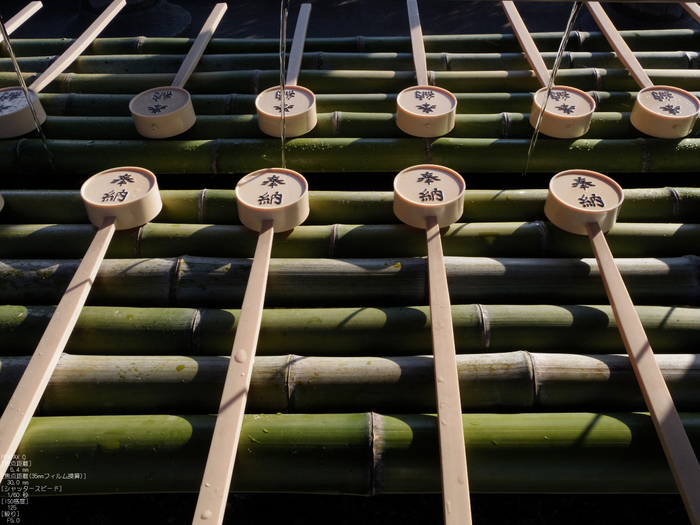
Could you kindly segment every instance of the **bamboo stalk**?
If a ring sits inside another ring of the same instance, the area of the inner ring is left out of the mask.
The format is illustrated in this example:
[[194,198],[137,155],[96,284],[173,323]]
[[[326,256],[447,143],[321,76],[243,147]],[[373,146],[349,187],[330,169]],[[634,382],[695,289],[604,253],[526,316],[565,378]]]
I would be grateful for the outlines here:
[[[310,191],[311,213],[305,224],[394,224],[399,222],[392,210],[393,194],[389,192],[365,191]],[[67,190],[4,190],[5,206],[0,216],[0,222],[10,224],[87,224],[88,220],[78,191]],[[625,203],[618,218],[621,222],[692,223],[700,222],[700,188],[661,188],[625,189]],[[202,224],[240,224],[237,213],[235,191],[207,189],[203,190],[161,190],[164,209],[152,222]],[[465,191],[465,208],[461,222],[496,222],[545,220],[543,209],[547,191],[538,189],[530,190],[507,189],[499,190],[469,190]]]
[[[427,304],[426,261],[420,258],[324,259],[272,259],[266,300],[268,307],[339,306],[387,306]],[[250,259],[183,257],[178,258],[108,259],[102,265],[91,294],[91,304],[160,306],[237,307],[242,300],[245,282],[250,270]],[[605,303],[605,294],[596,262],[592,259],[471,258],[447,257],[446,264],[452,302],[563,303]],[[617,263],[636,305],[664,303],[692,305],[698,303],[698,259],[694,255],[677,258],[656,258],[618,259]],[[0,263],[0,294],[8,304],[54,304],[63,292],[78,264],[76,260],[41,260],[7,259]]]
[[[260,168],[262,159],[271,159],[270,166],[279,158],[279,141],[272,139],[228,139],[188,141],[92,141],[48,140],[48,146],[53,155],[57,178],[48,161],[42,141],[37,139],[5,140],[0,146],[0,163],[8,173],[25,174],[51,173],[51,182],[65,184],[75,176],[81,181],[88,175],[96,173],[106,165],[142,165],[159,174],[234,174],[247,173]],[[407,138],[383,139],[332,138],[316,139],[299,138],[288,141],[285,146],[288,168],[305,173],[346,172],[350,161],[355,172],[389,172],[395,174],[407,165],[431,162],[449,166],[462,174],[479,173],[523,173],[530,140],[524,139],[474,139],[440,138],[431,143],[429,151],[416,147],[416,140]],[[670,140],[649,138],[613,140],[583,139],[567,142],[559,140],[540,140],[530,161],[528,173],[554,173],[575,165],[609,173],[672,173],[695,172],[697,167],[692,153],[697,149],[699,139]],[[677,180],[665,178],[670,185],[687,183],[687,176],[679,175]],[[625,175],[617,177],[624,185]],[[630,180],[636,182],[637,176],[630,175]]]
[[[264,312],[258,355],[277,355],[291,353],[308,356],[351,356],[374,355],[397,356],[430,354],[431,350],[429,313],[426,307],[266,309]],[[523,349],[539,352],[625,353],[610,306],[566,305],[452,305],[457,352],[461,353],[500,352]],[[218,356],[229,354],[237,326],[239,311],[210,309],[122,307],[88,307],[84,308],[66,348],[67,353],[89,355],[109,354]],[[698,308],[655,306],[637,306],[637,311],[657,353],[684,353],[695,348],[700,330]],[[0,306],[0,355],[31,355],[54,310],[51,306]]]
[[[85,55],[77,59],[66,71],[85,74],[171,74],[177,71],[185,55],[140,55]],[[385,52],[377,53],[342,53],[317,51],[303,53],[302,68],[306,70],[381,70],[410,71],[414,69],[412,55],[408,53]],[[523,53],[456,53],[426,53],[428,71],[495,71],[526,70],[531,69]],[[262,53],[258,54],[220,54],[203,56],[198,65],[198,72],[246,70],[271,70],[279,67],[279,53]],[[693,51],[645,51],[633,53],[645,69],[695,69],[699,60],[698,53]],[[589,53],[566,51],[562,58],[561,69],[592,67],[607,69],[620,69],[625,67],[615,54],[609,51]],[[50,63],[52,58],[42,57],[18,57],[21,72],[42,73]],[[10,59],[0,59],[0,72],[15,72]],[[542,53],[542,57],[550,70],[556,58],[556,52]]]
[[[444,250],[446,255],[466,257],[585,257],[591,254],[590,246],[584,239],[542,222],[455,223],[444,232]],[[400,225],[353,225],[338,224],[323,226],[300,226],[276,242],[272,256],[280,258],[311,257],[353,258],[426,256],[426,246],[417,230]],[[112,258],[145,257],[174,257],[184,254],[206,257],[249,257],[254,249],[254,238],[246,227],[209,224],[147,224],[139,230],[124,230],[116,233],[107,253]],[[7,258],[79,258],[88,246],[94,233],[93,225],[33,225],[0,225],[0,256]],[[700,224],[642,223],[617,223],[607,239],[618,257],[682,256],[700,251]]]
[[[342,415],[258,415],[246,417],[231,490],[237,492],[343,493],[365,495],[387,493],[438,492],[440,488],[435,416],[411,415],[393,416],[363,413]],[[647,414],[614,413],[605,415],[593,413],[563,414],[502,414],[465,415],[463,419],[467,452],[470,458],[470,484],[473,492],[586,493],[674,493],[676,488]],[[70,417],[34,418],[18,452],[31,461],[31,472],[79,472],[82,479],[62,479],[63,495],[132,492],[193,492],[197,490],[214,421],[214,416],[190,416],[151,415],[139,416]],[[697,444],[700,431],[700,418],[695,414],[685,414],[683,420],[693,442]],[[46,483],[41,479],[32,479],[29,487]]]
[[[128,105],[132,95],[64,93],[66,94],[51,94],[42,92],[39,97],[47,114],[54,116],[100,116],[104,117],[117,116],[129,116]],[[456,97],[458,101],[457,114],[528,113],[532,105],[532,93],[456,93]],[[363,113],[393,113],[396,108],[396,94],[317,94],[317,109],[319,113],[331,113],[335,111]],[[233,94],[192,95],[192,101],[197,115],[255,115],[255,95]],[[599,101],[598,112],[630,112],[636,98],[636,92],[614,92],[592,91]]]
[[[194,39],[151,37],[98,38],[84,53],[95,55],[142,54],[186,54]],[[424,41],[427,52],[520,52],[521,48],[513,34],[475,34],[471,35],[425,35]],[[411,52],[410,38],[406,37],[365,36],[361,38],[348,37],[340,38],[311,38],[306,40],[305,48],[309,51],[342,52]],[[638,51],[676,51],[680,49],[697,49],[700,42],[700,32],[687,29],[670,29],[672,30],[621,31],[621,35]],[[249,53],[275,53],[279,48],[279,39],[245,39],[215,38],[208,47],[208,54]],[[73,41],[67,39],[13,39],[13,48],[18,56],[60,55]],[[572,33],[569,40],[569,49],[589,52],[610,50],[605,38],[600,31],[592,32],[578,31]],[[562,32],[539,32],[531,34],[542,52],[556,52],[562,39]],[[291,46],[290,38],[287,46]]]
[[[436,406],[432,358],[427,356],[367,357],[303,357],[298,355],[258,356],[254,366],[246,412],[332,413],[369,411],[399,413],[435,412]],[[63,355],[39,404],[38,413],[43,416],[102,415],[167,413],[206,414],[217,413],[229,357],[141,356],[85,356]],[[516,352],[457,356],[462,409],[467,412],[556,411],[645,411],[645,405],[628,358],[622,355],[545,354],[517,351]],[[679,410],[697,412],[700,408],[700,365],[695,354],[658,356],[659,365]],[[7,402],[28,362],[29,357],[3,357],[0,361],[0,405]]]
[[[310,89],[316,93],[337,93],[340,85],[345,93],[397,93],[415,83],[415,74],[407,71],[366,71],[344,70],[325,71],[305,70],[301,73]],[[167,85],[172,74],[64,74],[59,75],[46,89],[47,93],[76,92],[124,94],[135,94],[154,85]],[[532,71],[474,71],[462,72],[448,71],[435,73],[435,82],[446,89],[458,93],[501,92],[534,92],[540,84]],[[194,94],[237,93],[255,94],[254,85],[261,90],[272,86],[277,79],[275,71],[250,71],[204,72],[193,74],[188,85]],[[595,70],[591,69],[571,69],[558,72],[562,83],[584,90],[633,91],[637,85],[624,69]],[[652,69],[647,72],[656,85],[673,85],[691,91],[700,90],[700,70],[689,70]],[[17,78],[15,73],[0,73],[0,87],[15,86]],[[26,80],[30,82],[34,76],[24,73]]]

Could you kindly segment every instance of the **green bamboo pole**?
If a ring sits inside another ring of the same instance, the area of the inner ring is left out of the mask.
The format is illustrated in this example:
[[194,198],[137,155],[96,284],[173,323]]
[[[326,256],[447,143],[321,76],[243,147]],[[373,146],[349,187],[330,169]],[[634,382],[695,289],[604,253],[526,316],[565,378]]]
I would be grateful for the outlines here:
[[[79,57],[67,68],[66,72],[89,74],[175,74],[184,59],[184,55],[86,55]],[[304,70],[383,70],[414,71],[412,53],[338,53],[317,51],[304,53],[301,65]],[[426,53],[427,68],[434,71],[470,71],[531,70],[528,62],[523,53],[442,53]],[[279,68],[279,52],[259,54],[246,54],[206,55],[198,62],[197,72],[247,70],[273,70]],[[645,69],[697,69],[699,57],[697,52],[692,51],[656,52],[635,52],[636,57]],[[567,51],[562,57],[561,69],[596,67],[606,69],[620,69],[624,67],[613,52],[584,53]],[[41,73],[51,64],[51,57],[19,57],[18,63],[22,72]],[[0,72],[15,72],[11,60],[0,58]],[[551,69],[556,58],[556,53],[541,53],[546,65]]]
[[[392,209],[393,193],[388,191],[309,191],[311,212],[305,224],[399,224]],[[0,214],[0,224],[88,224],[88,219],[78,191],[70,190],[3,190],[5,206]],[[625,201],[619,216],[619,222],[674,223],[700,223],[700,188],[663,188],[625,189]],[[160,190],[164,206],[154,223],[240,224],[234,190],[205,189],[201,190]],[[514,189],[494,190],[467,190],[465,194],[465,207],[460,222],[509,222],[546,220],[543,210],[547,189],[525,190]]]
[[[365,413],[341,415],[253,415],[245,417],[231,492],[282,492],[359,494],[440,492],[440,483],[436,420],[434,416],[413,415],[393,416]],[[474,492],[585,493],[672,493],[677,490],[647,414],[564,413],[560,414],[495,414],[463,416],[466,447],[470,460],[470,486]],[[30,471],[36,474],[78,472],[80,479],[62,479],[63,494],[107,494],[125,492],[193,492],[198,490],[215,416],[149,416],[62,417],[34,418],[17,452],[31,461]],[[692,442],[699,444],[700,420],[696,414],[684,414],[683,420]],[[30,480],[30,487],[45,483],[41,478]]]
[[[443,234],[444,254],[451,256],[474,257],[585,257],[591,255],[590,245],[582,238],[540,221],[536,222],[454,223]],[[402,225],[340,225],[302,226],[281,237],[273,249],[273,257],[338,258],[406,257],[426,255],[426,246],[418,230]],[[182,254],[206,257],[248,257],[254,252],[256,237],[244,226],[152,223],[137,230],[118,231],[108,248],[107,257],[115,258],[138,257],[175,257]],[[79,258],[83,255],[96,231],[92,225],[33,225],[0,225],[0,256],[7,258]],[[700,252],[700,224],[638,223],[617,223],[608,235],[608,242],[617,257],[681,256]]]
[[[42,127],[48,138],[66,140],[141,140],[141,135],[137,132],[132,117],[57,117],[49,116]],[[304,137],[311,138],[338,137],[389,138],[407,136],[398,130],[394,115],[390,113],[347,113],[339,112],[318,114],[318,124]],[[487,115],[456,115],[455,128],[444,136],[456,138],[530,139],[533,133],[528,114],[514,113],[502,113]],[[247,138],[269,138],[259,127],[254,115],[242,115],[216,116],[204,115],[197,117],[196,123],[187,131],[178,136],[178,140],[189,140]],[[600,139],[622,139],[645,136],[630,124],[629,113],[624,114],[595,112],[588,135]]]
[[[130,116],[128,105],[133,96],[127,95],[66,93],[62,94],[42,92],[39,97],[47,114],[53,116],[78,116],[126,117]],[[532,106],[533,93],[455,93],[458,102],[457,115],[501,113],[529,113]],[[317,112],[321,114],[337,111],[361,113],[394,113],[396,109],[396,94],[374,93],[376,94],[317,94]],[[232,93],[231,94],[193,95],[192,100],[195,111],[198,116],[213,115],[246,115],[255,114],[255,95]],[[597,112],[615,112],[630,113],[636,98],[636,92],[613,92],[591,91],[599,101]]]
[[[399,413],[435,413],[436,405],[432,360],[429,356],[367,357],[306,357],[286,355],[258,357],[254,366],[247,409],[248,413],[337,413],[369,411]],[[624,411],[642,411],[647,409],[628,359],[622,355],[596,355],[541,354],[520,351],[501,354],[459,355],[457,359],[462,408],[465,412]],[[39,404],[38,413],[44,416],[100,415],[170,413],[208,414],[217,412],[229,359],[224,357],[146,356],[83,356],[63,355]],[[697,411],[700,407],[700,365],[695,354],[658,356],[658,362],[678,410]],[[29,357],[5,357],[0,360],[0,406],[7,403],[29,361]]]
[[[134,165],[146,167],[158,174],[244,174],[264,167],[277,165],[280,159],[278,139],[227,139],[188,141],[76,141],[48,140],[48,146],[54,158],[55,173],[51,168],[42,141],[37,139],[19,139],[0,142],[0,163],[6,173],[14,173],[21,176],[51,173],[50,184],[82,183],[86,177],[103,170],[105,166]],[[431,162],[448,166],[463,174],[478,173],[523,173],[530,139],[474,139],[440,138],[431,143],[429,150],[417,146],[417,139],[399,138],[370,139],[346,138],[309,139],[299,138],[288,141],[285,148],[288,167],[302,173],[347,172],[349,168],[358,172],[386,172],[394,174],[409,165]],[[610,174],[663,173],[665,182],[671,185],[687,184],[687,177],[681,173],[696,171],[695,154],[700,139],[671,140],[647,138],[630,139],[581,139],[573,141],[539,139],[530,162],[528,173],[555,173],[576,165]],[[628,181],[638,185],[638,176],[616,177],[624,187]],[[382,188],[391,185],[389,178]]]
[[[302,70],[303,82],[315,93],[337,93],[341,85],[344,93],[396,93],[415,84],[415,73],[408,71],[370,71],[338,70],[330,71]],[[45,88],[45,92],[70,92],[128,94],[135,94],[158,85],[168,85],[172,80],[172,74],[78,74],[64,73]],[[456,93],[511,92],[535,92],[541,85],[532,71],[476,71],[462,72],[448,71],[435,73],[435,84]],[[198,94],[237,93],[256,94],[255,85],[260,90],[272,87],[279,81],[279,72],[271,70],[262,71],[251,70],[243,71],[194,73],[188,82],[188,91]],[[584,90],[623,91],[634,91],[638,85],[625,69],[572,69],[560,71],[558,75],[559,82]],[[661,85],[673,85],[691,91],[700,90],[700,70],[686,70],[655,69],[646,71],[654,83]],[[16,73],[0,73],[0,87],[16,86],[17,81]],[[28,85],[35,75],[24,74]]]
[[[427,304],[425,258],[315,259],[272,259],[266,301],[267,307],[392,306]],[[103,263],[91,293],[90,304],[160,306],[237,307],[241,302],[251,263],[249,259],[184,257],[179,258],[109,259]],[[446,266],[452,301],[466,303],[478,301],[527,304],[538,303],[606,303],[606,298],[595,259],[585,259],[446,257]],[[694,255],[677,258],[621,258],[616,261],[635,304],[698,304],[698,259]],[[79,261],[59,259],[40,260],[6,259],[0,263],[0,294],[7,304],[55,304],[63,293]]]
[[[267,309],[264,313],[257,355],[280,355],[290,353],[308,356],[361,356],[372,355],[393,356],[431,354],[430,318],[427,306],[411,307],[388,307]],[[465,305],[452,305],[452,315],[458,353],[501,352],[523,349],[538,352],[625,353],[610,306],[574,305]],[[239,311],[198,308],[88,307],[84,308],[65,351],[77,355],[174,355],[211,356],[227,355],[236,333]],[[637,306],[638,314],[657,354],[695,352],[700,329],[700,316],[696,307]],[[8,305],[0,308],[0,355],[8,356],[31,355],[54,311],[53,307]]]
[[[140,54],[186,54],[192,44],[193,39],[152,37],[125,37],[121,38],[98,38],[88,48],[84,54],[101,55]],[[448,35],[424,35],[426,52],[520,52],[521,48],[514,35],[508,33],[502,34]],[[338,38],[308,38],[305,43],[305,51],[342,52],[411,52],[410,37],[363,36]],[[700,32],[688,29],[666,30],[620,31],[622,35],[634,51],[676,51],[680,49],[697,49],[700,44]],[[274,38],[262,39],[239,39],[213,38],[207,49],[207,54],[252,53],[273,53],[279,49],[279,40]],[[13,39],[13,49],[18,56],[56,55],[62,53],[72,43],[71,39]],[[605,38],[600,32],[575,31],[570,35],[568,49],[589,52],[611,50]],[[539,32],[531,34],[541,52],[556,52],[562,39],[562,32]]]

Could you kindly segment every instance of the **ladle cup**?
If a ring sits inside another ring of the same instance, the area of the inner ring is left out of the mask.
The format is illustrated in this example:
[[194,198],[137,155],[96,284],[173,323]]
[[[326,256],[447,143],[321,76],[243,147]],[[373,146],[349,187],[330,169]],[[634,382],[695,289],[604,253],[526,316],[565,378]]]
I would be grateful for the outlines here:
[[648,339],[615,262],[604,235],[614,225],[624,198],[622,189],[615,181],[599,173],[586,170],[567,170],[556,175],[551,179],[544,210],[546,215],[553,224],[566,231],[589,236],[610,303],[633,368],[675,479],[693,524],[698,525],[697,512],[700,508],[700,467],[661,372]]
[[27,99],[22,89],[17,87],[0,88],[0,138],[11,138],[23,135],[36,128],[36,122],[32,114],[33,107],[40,125],[46,120],[46,114],[38,98],[38,93],[68,67],[90,44],[126,4],[126,0],[114,0],[77,40],[42,74],[32,83],[28,89],[32,107],[27,103]]
[[130,101],[129,108],[138,133],[149,138],[166,138],[178,135],[188,130],[194,125],[196,118],[190,95],[183,87],[189,79],[206,48],[227,8],[227,3],[220,3],[215,6],[182,64],[171,86],[161,86],[144,91],[137,95]]
[[396,125],[404,132],[414,136],[427,138],[443,136],[454,128],[457,103],[456,97],[446,89],[428,85],[428,75],[422,31],[418,8],[416,0],[407,0],[412,46],[417,85],[403,90],[397,95]]
[[618,56],[633,77],[642,89],[638,93],[630,118],[632,125],[639,130],[648,135],[659,138],[675,139],[687,136],[692,130],[700,110],[700,100],[689,92],[679,88],[661,85],[655,86],[642,67],[601,6],[598,2],[587,2],[587,7]]
[[[5,24],[5,28],[8,35],[12,34],[17,29],[40,9],[41,9],[43,5],[41,1],[32,1],[22,9]],[[4,38],[0,34],[0,44],[4,43]]]
[[144,224],[152,219],[160,212],[162,206],[155,175],[146,169],[133,167],[120,167],[101,172],[88,179],[81,188],[81,193],[90,221],[99,229],[59,303],[35,351],[0,420],[0,480],[2,479],[35,411],[81,312],[115,230],[130,229]]
[[194,517],[193,524],[218,525],[222,523],[238,446],[262,317],[273,238],[273,233],[291,230],[302,223],[309,214],[308,183],[302,175],[294,171],[280,168],[271,168],[252,172],[241,179],[236,187],[239,217],[246,227],[259,232],[258,241],[244,297],[218,414]]
[[297,85],[301,68],[304,44],[311,10],[311,4],[302,4],[295,29],[289,61],[288,73],[283,94],[281,85],[269,88],[259,94],[255,101],[259,128],[268,135],[276,137],[282,137],[282,111],[284,105],[284,136],[289,138],[304,135],[313,129],[317,124],[316,101],[314,93],[307,88]]
[[410,167],[399,173],[394,180],[394,212],[399,219],[410,226],[425,229],[427,234],[430,307],[436,385],[445,525],[472,524],[464,434],[455,345],[449,293],[439,228],[448,226],[460,218],[463,213],[465,182],[457,172],[442,166],[425,164]]
[[540,127],[541,132],[551,137],[568,139],[582,136],[588,131],[592,117],[596,107],[594,99],[586,93],[576,88],[565,86],[553,86],[545,108],[545,100],[551,79],[549,72],[541,56],[514,3],[509,0],[505,0],[501,3],[519,42],[534,72],[543,88],[535,93],[529,121],[533,127],[536,127],[544,106],[545,110]]

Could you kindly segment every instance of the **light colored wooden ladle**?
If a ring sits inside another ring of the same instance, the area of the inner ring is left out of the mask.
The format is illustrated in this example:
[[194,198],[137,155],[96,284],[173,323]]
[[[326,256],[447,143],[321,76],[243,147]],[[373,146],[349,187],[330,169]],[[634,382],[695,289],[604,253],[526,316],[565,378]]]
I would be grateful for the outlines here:
[[465,182],[457,172],[442,166],[426,164],[413,166],[400,172],[394,180],[394,211],[398,218],[408,225],[426,230],[427,237],[430,307],[434,357],[444,510],[444,521],[446,525],[463,525],[472,523],[463,423],[450,299],[440,233],[440,228],[448,226],[460,218],[463,213]]
[[311,4],[306,3],[301,5],[295,29],[283,97],[282,86],[277,86],[266,89],[257,96],[255,102],[259,128],[266,134],[276,137],[281,137],[283,124],[282,115],[284,105],[284,136],[288,138],[304,135],[313,129],[317,125],[316,98],[312,91],[298,84],[305,40],[308,27],[311,9]]
[[546,135],[557,138],[574,138],[582,136],[588,131],[592,117],[596,107],[594,99],[586,93],[576,88],[565,86],[553,86],[545,108],[545,99],[551,79],[550,73],[520,15],[514,3],[509,0],[505,0],[501,3],[517,38],[534,72],[543,88],[536,92],[534,98],[529,121],[534,128],[537,124],[544,106],[545,112],[540,125],[540,131]]
[[452,130],[455,124],[457,102],[456,98],[452,93],[445,89],[429,85],[426,58],[417,0],[407,0],[413,56],[416,73],[417,85],[403,90],[397,95],[396,125],[404,132],[414,136],[427,138],[442,136]]
[[222,523],[244,416],[261,322],[274,232],[288,231],[301,224],[309,214],[308,184],[302,175],[294,171],[281,168],[271,168],[252,172],[241,179],[236,187],[239,216],[245,226],[260,233],[244,298],[213,436],[192,524],[218,525]]
[[589,236],[610,303],[633,368],[654,424],[692,523],[698,525],[698,514],[700,510],[700,467],[642,325],[615,262],[604,235],[614,225],[624,198],[622,187],[607,176],[589,170],[568,170],[555,175],[550,182],[544,212],[552,223],[568,232]]
[[587,7],[603,32],[619,58],[642,89],[638,93],[630,118],[631,123],[640,131],[654,137],[672,139],[686,137],[692,130],[700,110],[700,101],[694,95],[682,89],[670,86],[655,86],[642,67],[601,6],[598,2],[587,2]]
[[170,86],[161,86],[144,91],[137,95],[130,101],[129,108],[138,133],[149,138],[169,138],[185,132],[195,124],[196,118],[190,94],[184,87],[197,65],[223,16],[227,9],[227,3],[218,3],[214,8],[201,29],[197,37]]
[[[12,34],[17,29],[40,9],[43,5],[41,1],[32,1],[14,16],[5,24],[5,28],[8,35]],[[4,38],[0,34],[0,43],[4,43]]]
[[[43,89],[70,65],[90,44],[126,4],[126,0],[114,0],[77,40],[41,75],[32,83],[28,89],[32,104],[40,125],[46,120],[46,114],[38,98],[38,93]],[[18,87],[0,88],[0,138],[11,138],[23,135],[35,129],[36,123],[32,114],[32,109],[27,102],[24,92]]]
[[146,169],[133,167],[119,167],[95,174],[82,185],[81,194],[91,222],[98,227],[96,235],[59,303],[24,373],[0,419],[0,481],[4,475],[35,411],[81,312],[115,230],[130,229],[144,224],[152,219],[160,212],[162,205],[155,175]]

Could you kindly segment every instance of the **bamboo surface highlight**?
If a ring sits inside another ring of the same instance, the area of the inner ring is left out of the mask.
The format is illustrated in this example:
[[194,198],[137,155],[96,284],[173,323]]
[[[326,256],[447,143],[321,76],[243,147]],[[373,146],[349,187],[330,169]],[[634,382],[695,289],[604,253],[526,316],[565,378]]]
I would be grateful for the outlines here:
[[[300,75],[317,96],[319,124],[309,135],[286,141],[286,164],[309,179],[311,212],[305,225],[275,237],[256,360],[231,489],[235,492],[288,492],[369,495],[441,491],[424,232],[400,224],[392,210],[391,180],[407,165],[440,163],[462,173],[467,184],[463,217],[441,233],[451,300],[470,487],[473,492],[530,493],[676,493],[677,488],[628,361],[588,240],[554,228],[543,215],[547,181],[558,171],[574,168],[597,170],[613,177],[625,188],[625,205],[607,239],[694,448],[700,451],[700,189],[694,181],[700,144],[700,127],[681,141],[643,137],[628,121],[638,88],[597,31],[572,33],[558,82],[590,91],[599,105],[589,132],[578,140],[539,139],[526,175],[522,175],[532,130],[527,120],[538,83],[513,35],[425,35],[429,82],[453,91],[459,103],[455,129],[435,141],[408,137],[395,126],[396,93],[415,83],[409,37],[308,38]],[[239,223],[234,186],[243,174],[280,163],[280,141],[259,132],[253,103],[258,92],[279,82],[277,39],[212,39],[188,86],[198,118],[194,127],[178,139],[154,141],[137,136],[127,110],[130,97],[148,87],[168,84],[193,41],[185,38],[100,38],[39,96],[48,114],[45,130],[55,172],[36,133],[0,142],[0,189],[6,204],[0,215],[0,398],[7,402],[95,231],[87,219],[77,188],[93,173],[115,166],[138,164],[158,174],[164,208],[152,224],[115,234],[90,296],[19,449],[38,471],[83,472],[87,479],[63,479],[63,494],[112,494],[128,492],[198,492],[257,237]],[[689,30],[621,32],[654,82],[700,92],[700,32]],[[17,40],[13,46],[29,82],[72,43],[70,39]],[[551,63],[562,33],[532,34],[547,64]],[[0,88],[17,82],[0,47]]]

